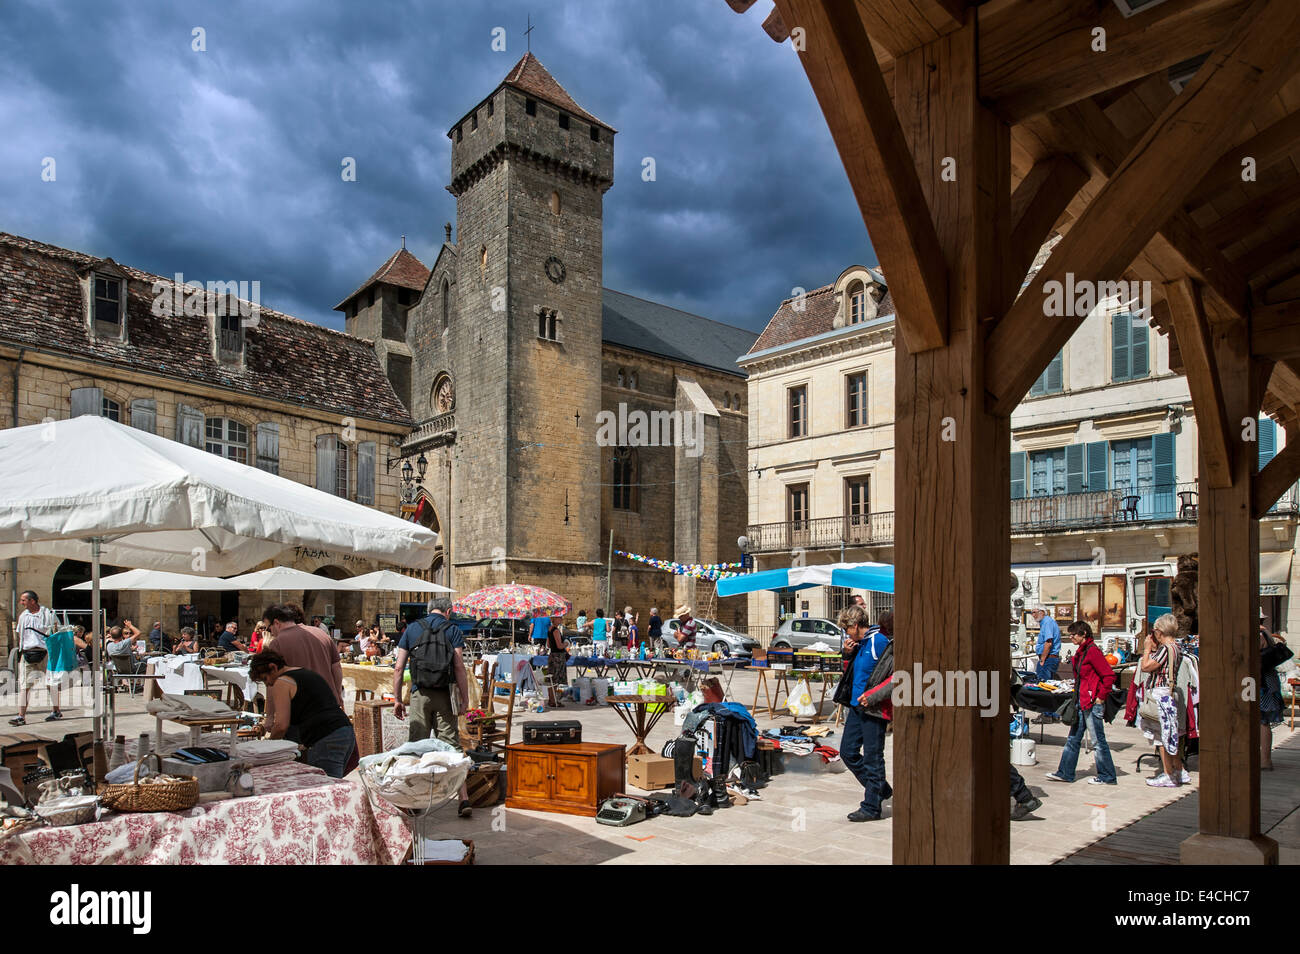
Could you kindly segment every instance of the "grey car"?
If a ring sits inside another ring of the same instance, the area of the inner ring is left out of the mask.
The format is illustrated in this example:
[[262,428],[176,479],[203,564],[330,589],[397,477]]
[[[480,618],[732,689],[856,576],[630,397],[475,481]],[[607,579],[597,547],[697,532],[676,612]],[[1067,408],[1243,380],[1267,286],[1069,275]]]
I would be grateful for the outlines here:
[[773,635],[769,648],[802,650],[815,643],[821,642],[831,647],[832,652],[841,650],[844,632],[830,619],[797,617],[785,620]]
[[[715,620],[710,619],[696,618],[697,628],[695,638],[695,648],[705,651],[715,652],[732,657],[749,657],[761,644],[756,640],[735,631]],[[661,634],[666,647],[670,650],[678,648],[677,634],[680,627],[680,620],[673,618],[665,621]]]

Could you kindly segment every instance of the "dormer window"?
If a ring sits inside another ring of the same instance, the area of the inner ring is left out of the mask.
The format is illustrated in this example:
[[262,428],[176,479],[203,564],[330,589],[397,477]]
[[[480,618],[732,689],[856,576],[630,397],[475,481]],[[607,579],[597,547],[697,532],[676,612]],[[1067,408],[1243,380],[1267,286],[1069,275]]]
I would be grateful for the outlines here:
[[858,281],[851,284],[848,289],[849,305],[849,324],[859,323],[865,319],[865,287],[862,282]]
[[122,293],[121,281],[115,278],[94,276],[94,292],[93,315],[96,323],[111,324],[120,330]]
[[237,310],[232,313],[227,309],[227,313],[219,315],[217,319],[218,350],[233,355],[239,355],[242,351],[243,336],[241,318]]

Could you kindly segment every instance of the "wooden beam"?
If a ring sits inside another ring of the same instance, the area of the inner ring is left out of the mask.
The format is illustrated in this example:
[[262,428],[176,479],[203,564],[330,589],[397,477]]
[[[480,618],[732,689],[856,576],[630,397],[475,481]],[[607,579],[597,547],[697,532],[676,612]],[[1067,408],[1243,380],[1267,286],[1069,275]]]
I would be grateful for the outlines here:
[[1300,251],[1300,235],[1290,228],[1251,247],[1233,258],[1233,266],[1248,280],[1252,280],[1283,260]]
[[1206,227],[1204,231],[1207,239],[1216,246],[1223,247],[1246,238],[1261,227],[1271,215],[1286,215],[1300,207],[1300,176],[1239,206]]
[[1164,286],[1196,416],[1198,440],[1202,464],[1201,478],[1214,488],[1232,487],[1233,443],[1230,439],[1221,384],[1213,350],[1210,326],[1203,307],[1199,288],[1187,278]]
[[[1069,0],[1022,0],[1009,4],[991,4],[980,10],[981,46],[981,95],[1006,120],[1014,124],[1034,114],[1046,112],[1144,77],[1212,49],[1248,7],[1246,0],[1170,0],[1127,19],[1113,3],[1080,3]],[[1105,52],[1093,50],[1097,28],[1105,31]]]
[[966,0],[857,0],[858,12],[869,36],[889,50],[894,57],[917,48],[959,28],[963,25],[966,13]]
[[785,23],[803,27],[807,46],[799,55],[830,128],[897,307],[899,330],[914,353],[945,344],[947,333],[947,268],[918,173],[867,35],[854,7],[824,0],[777,0],[777,9]]
[[1244,320],[1249,310],[1250,296],[1248,283],[1239,270],[1214,247],[1186,213],[1179,210],[1165,222],[1144,251],[1147,260],[1153,262],[1175,263],[1195,275],[1205,286],[1210,295],[1207,305],[1216,316],[1226,319],[1232,317]]
[[1057,155],[1036,163],[1030,170],[1011,196],[1010,211],[1010,242],[1005,257],[1005,275],[1001,314],[1012,303],[1043,242],[1073,198],[1088,179],[1088,173],[1069,156]]
[[1253,356],[1277,360],[1300,359],[1300,299],[1293,299],[1272,305],[1258,304],[1253,309],[1251,325],[1251,350]]
[[1300,477],[1300,441],[1292,441],[1288,437],[1288,444],[1254,477],[1254,519],[1264,519],[1268,511]]
[[1236,135],[1236,124],[1226,120],[1237,104],[1270,98],[1289,76],[1295,53],[1291,43],[1300,28],[1300,5],[1291,0],[1254,0],[1249,10],[1215,50],[1186,89],[1166,109],[1130,153],[1054,251],[1051,258],[991,334],[988,358],[991,407],[1008,416],[1044,367],[1071,336],[1086,315],[1045,318],[1045,287],[1050,283],[1065,285],[1070,278],[1095,282],[1112,281],[1128,267],[1165,222],[1179,211],[1187,189],[1201,178]]
[[1231,148],[1221,156],[1190,193],[1185,204],[1189,208],[1198,207],[1230,187],[1243,184],[1243,159],[1250,158],[1254,160],[1256,176],[1286,156],[1300,144],[1300,110],[1289,114],[1249,139]]

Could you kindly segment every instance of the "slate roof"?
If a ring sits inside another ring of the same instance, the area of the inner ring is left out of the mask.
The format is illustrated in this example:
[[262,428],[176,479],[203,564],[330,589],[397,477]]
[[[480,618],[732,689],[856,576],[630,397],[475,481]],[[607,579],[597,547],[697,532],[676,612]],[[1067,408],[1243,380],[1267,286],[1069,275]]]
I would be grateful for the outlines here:
[[605,287],[602,291],[602,339],[608,343],[745,377],[747,373],[735,362],[754,345],[757,336],[753,332],[609,289]]
[[334,310],[343,310],[350,301],[364,292],[373,284],[384,283],[422,293],[431,271],[403,246],[397,251],[373,274],[336,306]]
[[578,105],[569,94],[530,51],[510,71],[500,85],[508,86],[545,101],[587,121],[613,131],[612,127],[598,119]]
[[410,425],[410,417],[388,381],[371,343],[261,306],[257,325],[245,327],[245,360],[243,368],[220,364],[213,358],[207,317],[152,313],[155,281],[175,289],[174,280],[113,263],[128,278],[127,343],[90,337],[80,279],[91,268],[105,269],[110,260],[0,232],[0,341],[172,377],[181,385],[192,381],[335,413]]
[[[804,295],[802,311],[795,308],[795,298],[784,300],[753,345],[750,354],[778,347],[834,330],[836,310],[834,282],[809,291]],[[895,313],[891,294],[886,289],[886,294],[878,304],[877,317],[884,317]]]

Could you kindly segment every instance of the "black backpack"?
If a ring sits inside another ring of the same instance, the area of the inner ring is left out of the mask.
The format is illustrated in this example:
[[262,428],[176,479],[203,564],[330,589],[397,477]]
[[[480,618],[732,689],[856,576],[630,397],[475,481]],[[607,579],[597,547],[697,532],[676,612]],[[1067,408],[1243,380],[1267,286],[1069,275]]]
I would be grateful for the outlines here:
[[449,686],[452,679],[454,652],[446,632],[447,628],[454,626],[449,620],[441,619],[435,624],[427,617],[414,624],[424,628],[424,632],[409,653],[412,685],[419,689],[440,689]]

